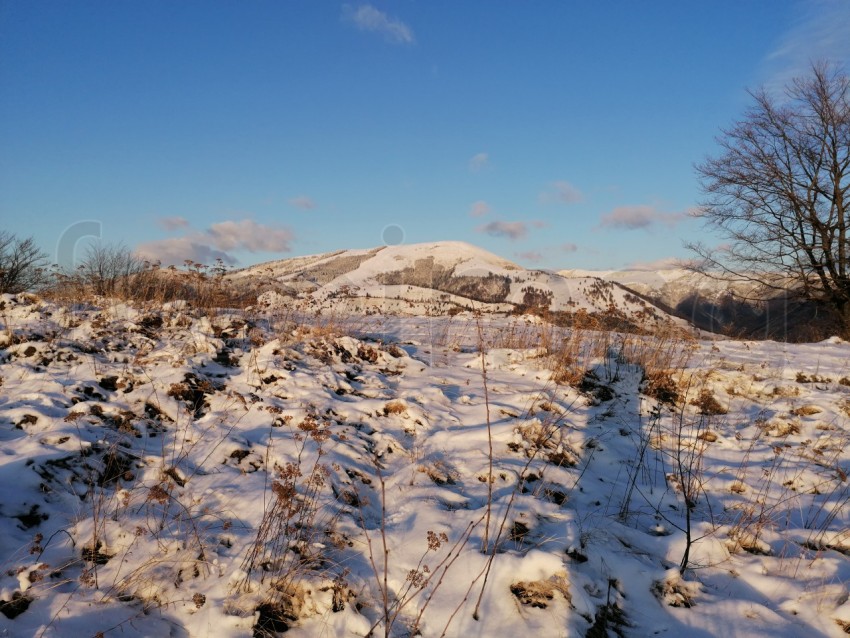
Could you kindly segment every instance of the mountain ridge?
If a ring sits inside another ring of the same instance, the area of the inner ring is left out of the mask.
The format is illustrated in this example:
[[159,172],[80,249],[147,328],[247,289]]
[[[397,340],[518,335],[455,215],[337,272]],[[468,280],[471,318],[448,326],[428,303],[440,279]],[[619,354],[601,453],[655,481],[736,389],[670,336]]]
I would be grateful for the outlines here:
[[618,283],[591,276],[571,277],[552,271],[527,269],[509,260],[471,244],[459,241],[434,242],[344,250],[268,262],[240,270],[228,275],[234,283],[247,278],[260,278],[284,296],[298,300],[314,308],[333,306],[358,311],[403,314],[453,313],[470,310],[507,313],[526,312],[554,314],[561,318],[580,311],[597,315],[619,315],[635,325],[657,324],[667,322],[684,323],[648,300],[640,297]]

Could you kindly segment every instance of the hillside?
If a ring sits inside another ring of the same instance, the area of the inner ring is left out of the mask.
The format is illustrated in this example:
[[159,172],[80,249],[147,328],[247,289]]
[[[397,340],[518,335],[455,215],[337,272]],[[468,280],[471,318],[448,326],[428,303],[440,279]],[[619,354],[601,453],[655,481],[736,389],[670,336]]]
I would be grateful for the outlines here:
[[618,283],[645,296],[655,299],[669,307],[675,308],[696,293],[702,298],[716,301],[732,292],[742,297],[752,297],[756,290],[754,285],[733,284],[685,269],[672,268],[653,270],[601,270],[597,271],[574,269],[557,271],[561,275],[568,278],[594,277],[607,281]]
[[843,636],[850,625],[849,591],[850,345],[839,340],[807,345],[727,341],[701,342],[680,335],[646,336],[556,328],[521,317],[376,317],[367,322],[334,314],[332,323],[266,310],[199,312],[182,303],[142,307],[103,300],[64,306],[24,295],[0,297],[0,634],[14,636],[216,636],[502,636]]
[[733,282],[683,269],[663,269],[658,270],[589,271],[585,270],[563,270],[558,273],[572,279],[595,277],[607,282],[613,282],[653,302],[671,314],[702,330],[743,338],[768,339],[803,342],[823,339],[837,332],[840,327],[828,306],[808,301],[792,293],[784,294],[751,282]]
[[667,321],[673,321],[667,313],[633,294],[618,284],[595,277],[568,278],[553,272],[528,270],[470,244],[446,241],[441,242],[344,251],[265,263],[230,274],[232,282],[247,281],[274,285],[281,293],[300,300],[311,308],[331,308],[387,314],[446,314],[472,309],[504,313],[530,311],[567,315],[581,311],[592,314],[621,316],[623,322],[644,327],[655,327]]

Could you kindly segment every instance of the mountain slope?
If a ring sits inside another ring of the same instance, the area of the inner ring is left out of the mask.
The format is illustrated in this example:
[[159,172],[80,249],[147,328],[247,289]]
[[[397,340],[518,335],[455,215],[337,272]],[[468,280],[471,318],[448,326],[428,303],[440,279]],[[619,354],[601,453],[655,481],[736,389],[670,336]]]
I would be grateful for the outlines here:
[[231,274],[234,281],[245,279],[271,281],[283,292],[315,307],[340,306],[359,311],[410,314],[441,313],[477,309],[495,312],[532,310],[556,313],[613,313],[640,324],[663,322],[671,318],[666,313],[634,295],[617,283],[594,277],[569,278],[553,272],[525,269],[512,262],[464,242],[446,241],[440,242],[343,251],[266,263]]
[[[801,341],[816,341],[838,333],[840,327],[829,308],[790,293],[782,294],[779,289],[766,287],[750,281],[725,281],[719,278],[683,269],[662,269],[649,271],[639,270],[607,271],[563,270],[558,274],[578,280],[587,277],[597,277],[602,280],[615,283],[644,297],[668,312],[687,321],[696,327],[712,332],[749,338]],[[776,285],[793,288],[794,283],[780,280],[777,276]]]

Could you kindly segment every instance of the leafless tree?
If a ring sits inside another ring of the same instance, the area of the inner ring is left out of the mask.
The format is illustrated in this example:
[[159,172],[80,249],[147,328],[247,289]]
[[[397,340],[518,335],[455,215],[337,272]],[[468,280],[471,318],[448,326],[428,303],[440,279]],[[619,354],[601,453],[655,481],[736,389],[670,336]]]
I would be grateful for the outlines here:
[[88,247],[83,261],[79,268],[79,275],[84,283],[97,295],[110,296],[121,292],[122,286],[125,290],[130,284],[132,277],[143,270],[145,263],[129,249],[122,245],[115,245],[95,243]]
[[0,230],[0,293],[17,293],[38,288],[47,281],[47,255],[38,248],[32,238],[20,239],[8,231]]
[[750,93],[754,102],[743,118],[719,136],[720,153],[696,166],[706,198],[696,215],[727,242],[719,249],[698,243],[690,246],[702,259],[702,267],[731,280],[749,281],[778,292],[795,294],[833,309],[846,335],[850,333],[850,145],[850,79],[842,68],[826,62],[814,63],[809,74],[790,83],[780,97],[763,89]]

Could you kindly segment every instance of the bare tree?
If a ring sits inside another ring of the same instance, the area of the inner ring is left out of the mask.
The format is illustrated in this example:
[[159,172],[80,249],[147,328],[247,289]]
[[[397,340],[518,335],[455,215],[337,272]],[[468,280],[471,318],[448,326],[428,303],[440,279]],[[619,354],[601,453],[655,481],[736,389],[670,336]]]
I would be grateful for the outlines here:
[[128,288],[132,277],[143,270],[145,263],[129,249],[122,245],[114,245],[95,243],[88,247],[83,261],[79,268],[79,274],[86,285],[97,295],[112,296]]
[[0,230],[0,293],[17,293],[37,288],[47,282],[47,255],[38,248],[32,238],[20,239],[8,231]]
[[834,309],[845,334],[850,334],[850,166],[850,78],[840,67],[824,62],[814,64],[809,75],[794,80],[781,96],[773,96],[764,89],[749,93],[755,102],[742,119],[717,138],[722,152],[696,166],[706,198],[697,214],[727,241],[721,249],[695,243],[689,247],[702,258],[702,266],[732,280],[749,281],[779,292],[796,294]]

